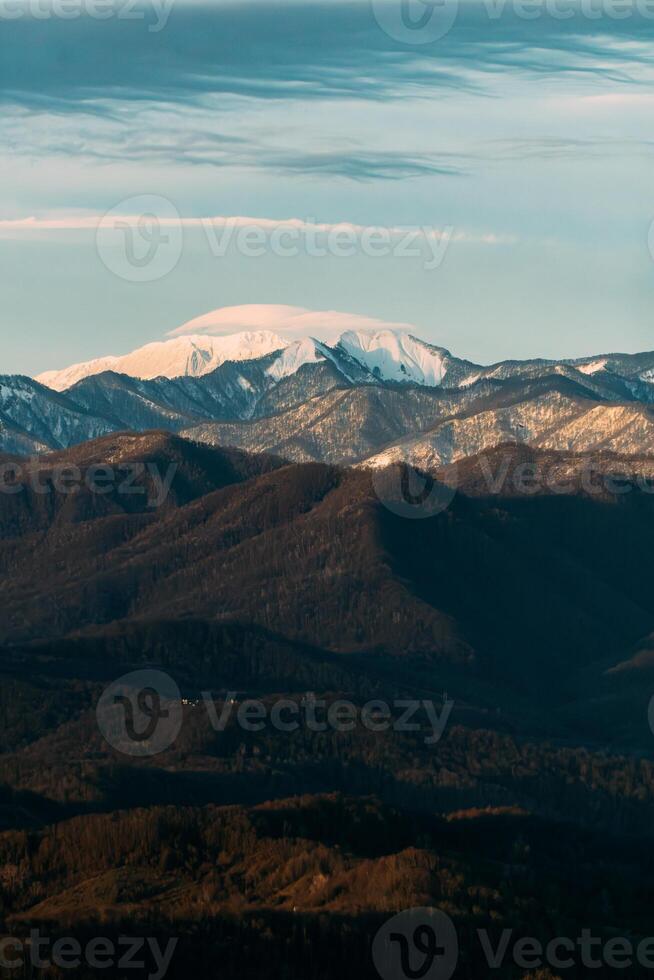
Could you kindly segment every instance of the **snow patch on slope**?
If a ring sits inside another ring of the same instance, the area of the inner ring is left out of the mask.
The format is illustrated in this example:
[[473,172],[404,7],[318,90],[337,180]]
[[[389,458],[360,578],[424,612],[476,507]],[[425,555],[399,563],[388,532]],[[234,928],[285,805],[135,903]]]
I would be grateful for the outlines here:
[[588,375],[594,374],[602,370],[606,367],[607,359],[602,359],[576,365],[577,369],[582,373]]
[[108,356],[87,362],[77,363],[65,369],[47,371],[36,376],[35,380],[56,391],[63,391],[70,387],[78,381],[88,376],[108,371],[118,370],[115,365],[120,359],[115,356]]
[[277,381],[294,374],[305,364],[318,362],[325,359],[326,355],[324,346],[312,338],[303,338],[289,344],[280,355],[267,370],[266,372],[273,380]]
[[427,386],[435,387],[441,385],[447,370],[447,353],[420,340],[409,333],[387,329],[372,331],[348,331],[342,334],[337,345],[383,381],[412,382]]
[[19,377],[7,377],[8,384],[0,380],[0,407],[11,401],[22,401],[29,404],[35,397],[35,391]]
[[151,343],[124,356],[109,356],[74,365],[61,371],[49,371],[39,375],[35,380],[57,391],[65,390],[84,378],[110,370],[144,380],[160,377],[173,378],[183,376],[198,377],[211,372],[227,361],[242,361],[262,357],[286,347],[289,342],[271,331],[246,331],[226,336],[189,335],[165,341]]

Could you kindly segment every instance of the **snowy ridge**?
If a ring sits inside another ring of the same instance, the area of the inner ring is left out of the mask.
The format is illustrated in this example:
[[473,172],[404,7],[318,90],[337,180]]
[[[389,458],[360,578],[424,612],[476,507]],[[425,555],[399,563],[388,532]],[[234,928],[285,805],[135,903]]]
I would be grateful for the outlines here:
[[276,382],[295,373],[306,363],[316,363],[326,358],[326,347],[314,338],[304,338],[299,340],[292,342],[281,352],[279,356],[267,370],[266,374]]
[[441,386],[447,370],[448,352],[428,344],[407,332],[386,329],[374,331],[347,331],[340,336],[337,346],[363,365],[382,381],[403,382],[411,382],[431,387]]
[[37,376],[36,380],[59,392],[65,390],[84,378],[110,370],[143,380],[161,377],[171,378],[185,376],[198,377],[211,372],[227,361],[239,361],[259,358],[286,347],[289,342],[271,331],[246,331],[226,336],[189,335],[149,344],[123,356],[109,356],[73,365],[65,369],[45,372]]
[[[577,377],[595,378],[600,385],[619,378],[625,390],[640,385],[630,393],[647,401],[654,400],[651,386],[654,381],[654,353],[598,355],[574,359],[548,360],[537,358],[526,360],[507,360],[486,366],[453,356],[448,350],[422,340],[407,329],[390,326],[346,330],[328,344],[311,336],[285,337],[268,328],[244,330],[226,335],[198,333],[184,334],[149,344],[123,356],[107,356],[38,375],[36,380],[57,391],[66,391],[82,379],[109,371],[140,379],[199,377],[210,374],[227,362],[257,361],[279,352],[279,357],[265,365],[266,376],[273,384],[295,373],[303,366],[329,360],[347,381],[357,384],[398,383],[436,388],[466,387],[485,379],[501,381],[511,378],[537,377],[545,372],[570,375],[571,370],[577,371]],[[292,334],[292,317],[288,329]],[[328,329],[328,321],[320,327]]]
[[607,362],[607,358],[593,361],[583,364],[576,365],[577,369],[582,373],[587,375],[591,375],[605,369]]
[[116,356],[107,356],[87,362],[83,362],[72,365],[66,369],[46,371],[36,376],[35,380],[57,391],[63,391],[85,377],[108,371],[117,370],[116,365],[120,358]]
[[334,348],[309,336],[290,341],[269,330],[246,331],[224,336],[186,335],[164,341],[151,343],[123,356],[109,356],[73,365],[63,370],[46,371],[35,379],[57,391],[66,391],[82,379],[108,371],[124,374],[144,381],[156,378],[197,377],[210,373],[227,361],[256,360],[280,350],[280,355],[267,370],[267,375],[275,382],[294,373],[305,364],[317,363],[328,358],[349,379],[363,381],[366,374],[369,381],[411,383],[434,387],[441,385],[452,359],[448,352],[424,342],[406,331],[391,329],[347,331],[338,338]]
[[595,451],[600,444],[627,455],[642,450],[654,453],[654,431],[650,407],[654,402],[654,351],[637,354],[599,354],[571,360],[509,360],[483,367],[423,341],[402,327],[376,326],[371,329],[349,329],[328,344],[307,335],[286,340],[270,329],[245,330],[226,336],[192,333],[149,345],[121,358],[105,358],[39,377],[62,392],[23,376],[0,377],[0,451],[26,453],[66,447],[113,431],[163,429],[197,434],[203,442],[218,437],[230,445],[292,457],[352,462],[367,459],[375,466],[397,457],[423,464],[454,459],[506,442],[524,442],[550,450]]

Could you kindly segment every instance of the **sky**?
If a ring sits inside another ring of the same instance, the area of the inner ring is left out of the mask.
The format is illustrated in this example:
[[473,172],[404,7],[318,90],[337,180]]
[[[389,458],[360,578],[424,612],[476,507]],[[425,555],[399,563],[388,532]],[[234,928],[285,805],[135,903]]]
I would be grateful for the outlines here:
[[654,193],[654,0],[353,0],[190,3],[186,0],[151,0],[136,8],[132,0],[0,0],[0,373],[32,374],[107,354],[120,354],[166,336],[216,308],[251,306],[255,328],[271,306],[289,306],[408,326],[420,337],[482,364],[509,357],[566,357],[654,349]]

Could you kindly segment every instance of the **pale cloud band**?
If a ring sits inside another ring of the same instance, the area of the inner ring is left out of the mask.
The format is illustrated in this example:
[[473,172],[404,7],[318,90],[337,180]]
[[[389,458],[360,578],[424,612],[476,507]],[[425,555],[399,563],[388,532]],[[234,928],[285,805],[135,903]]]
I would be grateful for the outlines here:
[[[267,232],[279,230],[307,235],[340,233],[360,238],[373,235],[387,235],[399,237],[411,232],[433,241],[444,241],[483,245],[509,245],[517,243],[518,237],[513,235],[457,230],[450,226],[439,228],[428,226],[400,225],[363,225],[345,221],[328,223],[299,218],[275,219],[262,217],[230,216],[180,217],[155,215],[156,222],[161,227],[200,229],[211,234],[211,230],[259,228]],[[75,231],[97,232],[106,219],[106,215],[74,215],[40,218],[33,216],[15,219],[0,219],[0,233],[5,237],[42,232]],[[143,219],[143,214],[119,214],[115,210],[111,212],[113,222],[135,225]]]
[[289,260],[304,255],[312,259],[347,259],[361,256],[371,259],[389,258],[419,260],[427,272],[441,268],[451,243],[487,246],[514,244],[516,239],[491,233],[473,234],[453,227],[360,225],[349,222],[325,223],[302,219],[273,219],[257,217],[225,216],[182,218],[169,200],[152,194],[124,201],[127,213],[123,213],[120,204],[101,218],[88,216],[39,219],[31,218],[0,222],[0,237],[18,237],[35,232],[45,234],[79,232],[86,233],[95,232],[96,249],[103,262],[115,274],[130,281],[154,281],[174,270],[183,253],[185,242],[183,232],[200,233],[200,242],[215,260],[235,253],[245,258],[262,258],[265,254]]
[[388,330],[416,332],[415,324],[387,321],[378,318],[352,313],[332,310],[318,311],[296,306],[277,304],[245,304],[216,309],[193,319],[168,333],[169,338],[187,335],[227,335],[246,330],[266,330],[288,336],[314,336],[327,342],[335,340],[347,330],[368,331]]

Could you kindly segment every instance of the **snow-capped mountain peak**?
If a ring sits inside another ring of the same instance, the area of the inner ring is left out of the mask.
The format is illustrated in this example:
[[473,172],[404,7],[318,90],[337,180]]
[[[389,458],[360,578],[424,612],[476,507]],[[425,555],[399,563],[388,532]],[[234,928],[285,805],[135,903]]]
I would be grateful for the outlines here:
[[63,391],[70,387],[78,381],[88,376],[101,373],[107,371],[118,370],[116,366],[120,358],[116,356],[108,356],[85,362],[76,363],[62,370],[50,370],[37,375],[35,379],[42,384],[57,391]]
[[276,381],[295,373],[305,364],[318,362],[325,359],[327,348],[323,344],[311,337],[297,339],[288,344],[267,370],[266,374]]
[[48,371],[37,376],[36,380],[49,387],[59,391],[65,390],[84,378],[107,371],[113,371],[144,380],[160,377],[200,376],[211,372],[227,361],[239,361],[255,359],[285,348],[289,342],[270,330],[242,331],[228,336],[187,335],[148,344],[124,356],[109,356],[77,364],[62,370]]
[[340,336],[337,346],[363,365],[382,381],[411,382],[433,387],[441,385],[446,373],[449,353],[441,348],[435,347],[417,338],[408,332],[389,329],[367,331],[348,330]]

